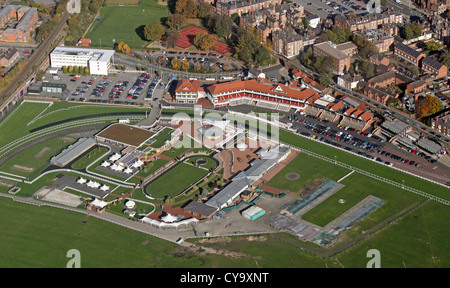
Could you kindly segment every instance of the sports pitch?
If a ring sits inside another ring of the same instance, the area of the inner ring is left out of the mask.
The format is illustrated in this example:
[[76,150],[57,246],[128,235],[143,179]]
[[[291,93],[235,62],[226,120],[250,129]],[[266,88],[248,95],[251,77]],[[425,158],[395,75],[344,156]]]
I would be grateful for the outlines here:
[[159,5],[153,0],[140,1],[140,4],[136,6],[107,6],[101,9],[101,20],[95,20],[85,37],[92,40],[91,46],[105,48],[113,48],[114,44],[122,41],[127,44],[132,48],[142,48],[149,42],[143,39],[139,34],[142,29],[142,27],[152,22],[160,22],[160,19],[168,16],[168,10],[166,6]]

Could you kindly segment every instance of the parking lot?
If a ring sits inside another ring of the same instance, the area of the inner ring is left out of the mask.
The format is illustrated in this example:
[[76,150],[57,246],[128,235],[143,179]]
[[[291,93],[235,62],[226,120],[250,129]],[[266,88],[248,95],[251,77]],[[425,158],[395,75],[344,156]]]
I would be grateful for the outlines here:
[[[163,83],[159,77],[148,73],[119,73],[114,76],[69,75],[65,74],[52,75],[47,73],[44,80],[53,83],[62,83],[66,84],[66,91],[62,97],[66,100],[75,101],[104,103],[123,104],[133,105],[150,104],[161,99],[167,83]],[[44,96],[55,97],[50,93],[40,93]]]
[[329,122],[323,121],[311,115],[304,115],[301,113],[291,113],[286,114],[280,121],[292,124],[292,128],[297,130],[298,133],[304,136],[309,137],[334,146],[362,155],[368,155],[385,145],[385,140],[368,132],[362,132],[353,130],[345,126],[338,127],[338,123]]

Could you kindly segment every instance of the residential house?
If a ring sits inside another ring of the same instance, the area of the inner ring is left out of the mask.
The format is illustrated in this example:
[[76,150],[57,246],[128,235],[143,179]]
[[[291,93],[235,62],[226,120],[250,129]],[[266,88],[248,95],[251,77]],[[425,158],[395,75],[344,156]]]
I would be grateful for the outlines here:
[[394,54],[404,60],[412,64],[417,67],[420,67],[420,62],[425,56],[425,54],[421,53],[406,45],[401,43],[397,43],[394,48]]
[[428,73],[434,76],[435,79],[439,79],[444,78],[446,75],[447,77],[448,67],[440,63],[429,56],[427,56],[423,58],[422,62],[422,66],[421,68],[424,73]]

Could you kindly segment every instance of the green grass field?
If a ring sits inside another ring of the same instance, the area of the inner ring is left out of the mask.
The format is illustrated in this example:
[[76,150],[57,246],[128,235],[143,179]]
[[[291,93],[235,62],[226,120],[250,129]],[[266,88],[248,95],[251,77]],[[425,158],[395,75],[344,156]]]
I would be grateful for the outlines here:
[[156,135],[152,137],[152,139],[156,140],[149,145],[149,146],[153,148],[159,148],[163,146],[166,142],[166,141],[171,140],[171,135],[174,130],[170,128],[167,127],[162,130]]
[[[38,175],[39,171],[43,169],[49,165],[49,162],[52,157],[74,142],[75,142],[75,139],[69,137],[64,140],[60,138],[54,138],[44,142],[36,145],[20,153],[12,158],[3,165],[0,168],[1,171],[22,176],[28,176],[32,174]],[[28,169],[21,169],[17,166],[19,166],[32,169],[32,171],[25,171]],[[69,141],[67,140],[72,139]]]
[[280,130],[280,141],[284,142],[303,149],[319,154],[328,158],[333,161],[336,155],[337,161],[341,162],[393,181],[401,184],[404,179],[405,185],[442,198],[446,200],[450,200],[450,189],[405,173],[375,162],[346,152],[326,145],[291,133],[284,130]]
[[185,163],[181,163],[166,173],[162,176],[152,182],[145,188],[147,193],[154,197],[158,198],[162,198],[166,196],[171,197],[175,196],[182,192],[192,184],[193,184],[208,173],[208,171],[203,169],[198,168]]
[[391,226],[342,255],[338,257],[338,261],[321,259],[303,251],[295,246],[296,239],[286,234],[266,235],[267,241],[247,241],[245,237],[235,237],[233,241],[205,244],[206,246],[232,251],[245,253],[249,256],[242,258],[230,258],[215,254],[201,255],[180,251],[176,245],[167,241],[92,217],[87,217],[83,214],[43,206],[38,207],[16,202],[0,197],[0,216],[3,220],[1,226],[2,230],[0,250],[0,267],[6,268],[21,267],[44,267],[65,268],[70,258],[66,256],[69,249],[78,249],[81,253],[81,268],[125,267],[136,268],[140,267],[221,268],[296,268],[345,267],[364,268],[370,259],[365,255],[369,249],[378,249],[381,254],[381,268],[448,267],[450,248],[447,241],[450,231],[448,225],[441,225],[450,221],[448,208],[432,201]]
[[[276,175],[266,183],[266,185],[281,189],[288,190],[292,192],[298,191],[302,187],[310,184],[319,177],[324,177],[336,181],[351,171],[344,168],[327,163],[320,159],[301,153],[290,162]],[[297,173],[300,177],[295,180],[286,179],[286,174],[290,173]]]
[[47,103],[22,102],[22,104],[14,109],[7,118],[3,119],[0,123],[0,147],[1,147],[23,136],[30,134],[30,130],[59,121],[77,117],[93,115],[105,113],[122,112],[143,112],[150,110],[136,107],[120,107],[70,103],[64,102],[56,102],[51,106]]
[[168,10],[166,6],[160,6],[153,0],[143,0],[139,6],[107,6],[101,9],[101,13],[102,19],[95,21],[88,32],[85,37],[90,38],[92,42],[91,46],[96,47],[109,48],[113,48],[114,44],[122,41],[127,44],[132,48],[142,48],[149,43],[140,36],[142,27],[152,22],[160,22],[160,19],[168,16]]
[[[409,195],[399,188],[394,187],[390,187],[379,181],[360,175],[354,173],[340,182],[344,187],[309,211],[302,216],[302,219],[323,227],[336,218],[351,208],[366,197],[370,195],[383,199],[386,203],[376,211],[368,216],[366,219],[358,224],[360,228],[356,231],[354,236],[358,235],[362,230],[366,230],[374,225],[387,218],[406,207],[423,202],[425,198],[415,195]],[[344,199],[345,203],[341,204],[337,202],[340,199]]]

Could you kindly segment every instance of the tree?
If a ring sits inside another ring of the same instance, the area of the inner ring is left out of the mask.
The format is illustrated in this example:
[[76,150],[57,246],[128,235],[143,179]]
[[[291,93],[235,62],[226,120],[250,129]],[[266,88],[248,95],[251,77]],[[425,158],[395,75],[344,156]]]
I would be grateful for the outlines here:
[[358,71],[362,76],[366,80],[371,78],[374,77],[375,73],[375,69],[373,64],[369,61],[368,60],[364,60],[358,67]]
[[177,31],[172,31],[167,34],[166,42],[166,46],[170,48],[174,48],[176,45],[176,43],[180,38],[181,37],[179,32]]
[[210,3],[206,2],[200,2],[197,7],[198,11],[197,13],[197,17],[202,18],[202,19],[207,17],[212,14],[213,14],[214,10],[213,6]]
[[421,118],[429,116],[434,114],[442,110],[443,109],[443,105],[441,101],[436,97],[435,97],[428,95],[423,98],[420,98],[417,102],[415,106],[415,113],[417,118]]
[[117,46],[116,48],[118,51],[122,51],[123,49],[123,47],[125,43],[122,41],[120,41]]
[[431,40],[425,43],[425,45],[427,50],[432,51],[436,51],[442,48],[442,45],[438,42],[434,40]]
[[440,55],[440,59],[439,57],[441,63],[447,67],[450,67],[450,50],[446,50]]
[[219,16],[215,19],[214,30],[214,31],[218,36],[226,39],[230,35],[232,31],[231,30],[233,25],[233,21],[231,17],[227,15],[224,14]]
[[177,57],[175,57],[171,60],[171,64],[174,69],[177,69],[179,66],[179,61]]
[[270,58],[270,53],[262,44],[256,51],[254,55],[254,60],[255,64],[259,65],[263,65],[267,63],[267,62]]
[[304,16],[302,20],[302,21],[304,28],[310,27],[309,26],[310,22],[308,18],[305,16]]
[[217,35],[213,34],[207,34],[202,38],[200,46],[200,49],[206,51],[211,50],[212,48],[216,43],[218,39],[217,40]]
[[180,14],[181,14],[188,18],[193,18],[197,17],[198,13],[198,3],[194,0],[178,0],[175,6],[175,11]]
[[185,71],[189,69],[189,61],[186,59],[182,61],[180,69]]
[[178,30],[180,26],[182,26],[186,20],[185,16],[181,14],[177,13],[175,14],[169,14],[166,23],[170,29],[176,29]]
[[144,37],[149,41],[153,41],[161,39],[165,32],[165,30],[164,26],[157,22],[152,22],[144,27]]
[[124,44],[122,48],[122,52],[125,54],[130,55],[130,46],[129,48],[128,44]]
[[200,49],[201,45],[201,43],[203,39],[206,34],[201,32],[200,32],[198,33],[197,33],[193,41],[194,46],[199,49]]
[[411,39],[416,38],[422,35],[422,30],[420,24],[416,22],[415,22],[413,23],[412,23],[404,25],[402,32],[402,37],[406,39],[407,40]]

